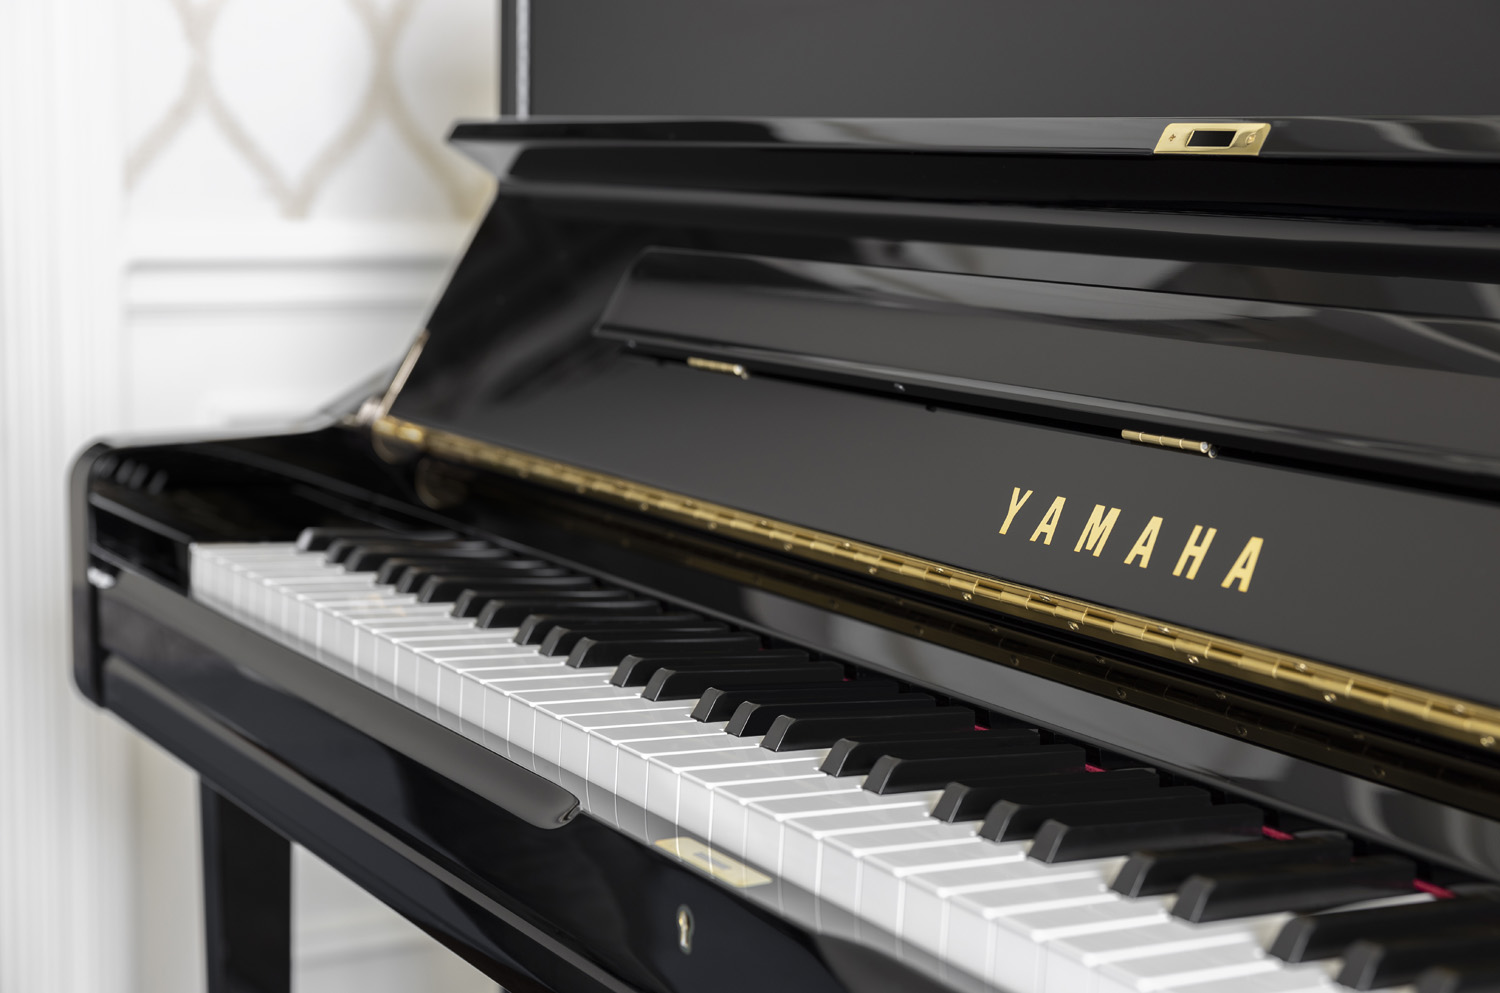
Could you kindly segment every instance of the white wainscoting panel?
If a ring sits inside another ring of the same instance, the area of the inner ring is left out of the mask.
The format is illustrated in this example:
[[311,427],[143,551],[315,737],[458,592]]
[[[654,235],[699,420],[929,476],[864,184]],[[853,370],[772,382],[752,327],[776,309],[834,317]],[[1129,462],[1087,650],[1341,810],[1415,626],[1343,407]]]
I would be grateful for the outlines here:
[[91,435],[118,427],[120,410],[120,232],[122,189],[116,166],[123,158],[119,121],[119,13],[114,0],[49,0],[43,3],[0,2],[0,556],[6,565],[0,571],[0,989],[9,993],[129,993],[132,973],[127,738],[120,725],[84,702],[71,685],[66,526],[66,472],[71,456]]
[[467,226],[452,221],[424,224],[372,220],[364,223],[281,223],[234,225],[218,230],[170,225],[132,225],[125,285],[128,349],[125,403],[132,429],[147,431],[277,422],[303,415],[375,372],[396,362],[419,330],[467,236]]

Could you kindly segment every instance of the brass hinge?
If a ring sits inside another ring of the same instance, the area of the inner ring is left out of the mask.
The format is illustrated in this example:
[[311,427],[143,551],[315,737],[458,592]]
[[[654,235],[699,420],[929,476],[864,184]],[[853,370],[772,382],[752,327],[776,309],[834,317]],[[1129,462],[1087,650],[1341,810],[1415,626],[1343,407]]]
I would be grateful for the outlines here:
[[1208,442],[1157,435],[1131,430],[1121,430],[1121,436],[1124,440],[1204,455],[1209,458],[1216,458],[1217,448]]
[[742,379],[749,379],[749,373],[742,365],[721,361],[697,357],[689,357],[686,361],[689,366],[708,371],[732,375]]

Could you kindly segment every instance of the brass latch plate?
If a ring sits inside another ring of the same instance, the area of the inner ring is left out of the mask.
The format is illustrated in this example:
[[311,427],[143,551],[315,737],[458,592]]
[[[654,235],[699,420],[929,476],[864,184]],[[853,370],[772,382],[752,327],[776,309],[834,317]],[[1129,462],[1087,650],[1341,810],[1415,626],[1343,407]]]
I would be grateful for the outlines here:
[[1270,123],[1235,122],[1215,123],[1170,123],[1164,130],[1154,149],[1154,153],[1257,156],[1261,151],[1271,127]]

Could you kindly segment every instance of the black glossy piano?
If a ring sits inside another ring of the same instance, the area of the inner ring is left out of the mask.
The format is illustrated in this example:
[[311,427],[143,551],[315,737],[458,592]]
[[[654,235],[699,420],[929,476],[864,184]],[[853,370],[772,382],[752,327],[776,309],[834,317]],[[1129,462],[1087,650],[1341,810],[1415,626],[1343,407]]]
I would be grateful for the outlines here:
[[958,990],[967,993],[1317,993],[1390,988],[1442,993],[1500,990],[1500,661],[1494,621],[1500,584],[1500,118],[520,118],[457,127],[453,144],[500,176],[499,194],[395,374],[293,430],[265,436],[95,445],[72,474],[75,677],[80,690],[192,765],[202,777],[211,990],[288,990],[289,843],[303,845],[512,991]]

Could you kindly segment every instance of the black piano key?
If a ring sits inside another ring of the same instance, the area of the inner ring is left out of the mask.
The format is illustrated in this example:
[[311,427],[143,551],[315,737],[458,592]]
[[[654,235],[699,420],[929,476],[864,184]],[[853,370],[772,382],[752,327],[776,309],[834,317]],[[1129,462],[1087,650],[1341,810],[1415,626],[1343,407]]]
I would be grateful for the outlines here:
[[[424,553],[423,558],[436,558],[445,561],[450,572],[484,567],[492,563],[499,568],[501,562],[507,562],[509,553],[482,542],[451,546],[445,544],[436,544],[430,553]],[[376,545],[359,545],[352,549],[341,561],[349,572],[375,572],[377,580],[387,564],[393,561],[411,562],[415,558],[412,547],[404,545],[394,549],[388,546]]]
[[[611,684],[619,686],[644,686],[655,672],[667,666],[673,666],[683,670],[738,670],[777,666],[781,667],[803,664],[812,665],[806,652],[793,649],[777,649],[750,653],[740,656],[716,656],[704,659],[687,659],[657,656],[648,653],[624,658],[611,677]],[[842,667],[834,663],[824,663],[825,667],[842,673]]]
[[1017,744],[1009,753],[951,758],[903,758],[895,756],[885,756],[874,764],[863,785],[864,790],[883,795],[928,790],[942,790],[949,784],[969,776],[990,777],[1071,772],[1082,773],[1087,760],[1085,751],[1081,746],[1065,745]]
[[398,540],[414,542],[437,541],[447,541],[460,538],[457,533],[443,530],[412,532],[402,532],[385,529],[325,527],[307,527],[300,532],[295,547],[300,551],[325,551],[336,540]]
[[455,539],[418,544],[404,541],[354,541],[342,539],[332,542],[324,554],[329,563],[343,564],[350,572],[376,571],[383,562],[392,557],[412,557],[418,554],[426,556],[464,558],[487,557],[495,551],[494,546],[479,539]]
[[452,573],[459,572],[488,575],[494,572],[524,571],[529,568],[551,565],[540,560],[516,558],[508,550],[492,549],[492,554],[479,558],[465,558],[456,562],[451,558],[438,558],[422,555],[404,555],[387,559],[376,572],[376,582],[396,586],[398,592],[416,592],[428,576],[439,572]]
[[568,574],[568,570],[541,560],[515,557],[511,553],[496,549],[496,555],[479,558],[468,557],[460,559],[401,556],[387,559],[376,572],[377,582],[394,585],[398,592],[418,592],[429,578],[439,575],[451,576],[468,575],[476,579],[468,585],[477,585],[480,580],[497,576],[502,577],[517,574]]
[[774,752],[829,747],[848,734],[869,733],[913,733],[955,731],[973,727],[973,710],[962,707],[937,707],[917,714],[838,717],[782,715],[773,721],[760,746]]
[[1381,940],[1437,934],[1471,924],[1500,924],[1500,900],[1491,895],[1433,900],[1421,903],[1301,915],[1284,925],[1271,945],[1270,954],[1291,964],[1334,958],[1356,940]]
[[1154,896],[1176,891],[1188,877],[1205,873],[1278,870],[1311,863],[1349,861],[1353,855],[1353,844],[1343,836],[1329,834],[1299,837],[1289,841],[1259,840],[1207,846],[1132,852],[1111,886],[1114,891],[1130,897]]
[[709,689],[719,688],[784,687],[801,685],[842,683],[844,675],[843,666],[834,663],[813,665],[781,666],[758,666],[754,668],[721,669],[677,668],[674,664],[659,669],[648,679],[641,696],[648,700],[677,700],[701,698]]
[[1052,773],[1018,775],[975,782],[955,782],[948,784],[931,813],[934,818],[951,823],[982,819],[996,803],[1010,796],[1027,798],[1075,795],[1085,797],[1140,796],[1160,788],[1160,778],[1154,770],[1142,768],[1123,769],[1096,773],[1083,771],[1081,765],[1071,771]]
[[[570,606],[556,612],[534,612],[524,617],[517,626],[516,644],[541,645],[553,631],[564,629],[580,634],[592,630],[630,630],[680,627],[714,623],[694,613],[677,611],[665,613],[657,600],[634,599],[614,602],[608,601],[574,607]],[[725,630],[723,624],[712,630]]]
[[431,575],[422,585],[417,594],[418,601],[425,603],[455,602],[465,590],[482,586],[492,582],[507,582],[513,579],[550,578],[567,577],[582,578],[566,570],[555,567],[544,567],[531,570],[520,570],[507,574],[447,576],[443,575]]
[[541,646],[541,653],[548,655],[565,655],[588,633],[598,633],[601,637],[630,636],[646,639],[649,632],[658,630],[727,631],[727,624],[707,619],[698,614],[684,611],[673,611],[668,613],[621,616],[607,612],[601,615],[586,613],[571,620],[544,615],[528,618],[519,626],[515,637],[517,644]]
[[1213,872],[1191,876],[1180,886],[1172,914],[1189,922],[1201,923],[1262,914],[1282,912],[1304,913],[1365,900],[1410,893],[1417,866],[1409,859],[1397,856],[1379,856],[1351,861],[1286,868],[1271,872],[1243,871]]
[[1415,993],[1500,993],[1500,950],[1491,956],[1467,961],[1463,964],[1433,966],[1423,971],[1416,979]]
[[1461,969],[1466,965],[1479,966],[1495,961],[1500,942],[1500,929],[1490,926],[1456,928],[1436,934],[1354,942],[1343,952],[1343,965],[1336,978],[1336,982],[1357,990],[1377,989],[1410,983],[1429,968],[1444,965]]
[[705,619],[695,614],[673,613],[651,616],[614,618],[552,624],[542,630],[533,630],[528,637],[537,647],[540,654],[548,656],[567,656],[581,642],[590,637],[596,644],[627,641],[649,646],[657,639],[669,640],[729,632],[726,624]]
[[891,698],[860,700],[848,699],[820,702],[773,703],[761,701],[747,701],[738,707],[726,725],[725,733],[736,736],[764,735],[777,718],[784,715],[803,716],[831,716],[893,714],[910,714],[933,710],[936,706],[935,699],[924,694],[904,693]]
[[742,654],[760,649],[760,638],[750,634],[722,632],[718,633],[655,633],[644,639],[638,635],[632,635],[627,641],[608,638],[585,637],[570,651],[565,665],[576,668],[616,666],[627,656],[633,654],[677,655],[684,657],[698,657],[716,654]]
[[862,734],[847,737],[835,743],[820,767],[821,771],[834,776],[863,775],[868,773],[878,759],[888,755],[900,758],[934,758],[992,754],[1022,745],[1039,743],[1039,733],[1034,729],[1017,726],[997,729],[968,729],[952,734],[941,732],[912,736]]
[[1099,797],[1082,800],[1073,799],[1027,802],[1007,799],[997,802],[987,814],[978,832],[979,836],[1001,842],[1033,838],[1042,824],[1050,820],[1071,824],[1097,824],[1152,819],[1205,809],[1211,804],[1207,791],[1196,787],[1162,787],[1142,797]]
[[902,692],[894,681],[881,679],[865,679],[854,681],[840,682],[834,685],[809,687],[799,685],[711,688],[704,693],[690,715],[693,719],[709,723],[729,720],[740,706],[747,701],[761,701],[775,703],[808,702],[822,702],[861,699],[894,698]]
[[1070,818],[1069,822],[1051,820],[1042,825],[1028,851],[1028,858],[1048,863],[1121,856],[1142,848],[1188,847],[1228,842],[1261,836],[1265,813],[1260,808],[1245,804],[1222,804],[1208,807],[1196,812],[1163,817],[1147,813],[1137,820],[1094,823],[1084,818]]
[[488,602],[518,595],[547,595],[564,591],[584,591],[597,589],[597,584],[592,578],[584,576],[563,576],[559,577],[517,577],[466,590],[455,600],[452,615],[459,617],[477,617]]
[[560,590],[526,593],[484,601],[476,615],[479,628],[515,628],[533,614],[593,613],[601,607],[619,605],[622,615],[660,613],[660,604],[655,601],[635,598],[627,591],[616,589],[589,589],[585,590]]

